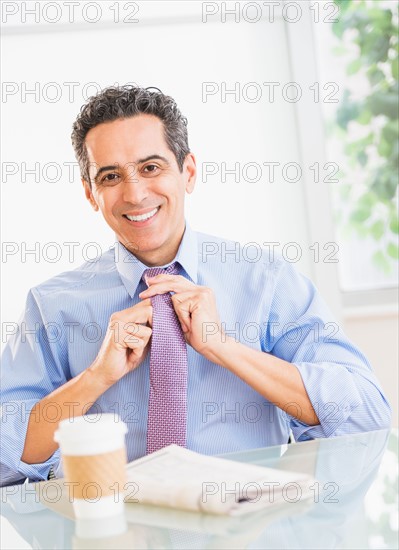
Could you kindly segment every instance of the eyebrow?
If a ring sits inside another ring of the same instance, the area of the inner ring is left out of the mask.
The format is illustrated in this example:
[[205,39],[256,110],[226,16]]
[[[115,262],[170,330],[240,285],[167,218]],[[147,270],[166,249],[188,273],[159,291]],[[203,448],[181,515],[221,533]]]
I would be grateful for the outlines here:
[[[121,167],[117,164],[113,165],[109,165],[100,167],[93,178],[94,182],[97,182],[98,179],[101,174],[105,172],[119,169]],[[160,160],[164,162],[164,163],[168,165],[170,164],[168,160],[164,157],[160,155],[154,154],[141,159],[138,159],[135,164],[141,164],[146,162],[150,160]],[[131,163],[126,163],[129,164]]]

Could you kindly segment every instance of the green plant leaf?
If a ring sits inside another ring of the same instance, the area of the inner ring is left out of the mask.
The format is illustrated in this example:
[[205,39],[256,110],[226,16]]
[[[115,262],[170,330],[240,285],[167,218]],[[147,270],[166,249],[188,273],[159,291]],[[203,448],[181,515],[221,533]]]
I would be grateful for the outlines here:
[[383,236],[385,229],[385,224],[380,220],[378,220],[371,226],[370,231],[375,240],[379,240]]
[[377,4],[375,8],[372,7],[368,9],[368,14],[373,23],[377,29],[386,33],[392,33],[392,11],[389,9],[382,9]]
[[339,191],[341,199],[345,201],[346,200],[349,198],[352,187],[348,184],[341,184],[339,187]]
[[381,175],[377,174],[371,187],[372,191],[374,191],[381,201],[388,201],[392,200],[396,193],[398,185],[398,181],[396,173],[382,171]]
[[390,45],[390,38],[389,34],[385,34],[382,29],[375,30],[374,33],[370,31],[373,27],[372,22],[368,27],[371,27],[368,33],[367,27],[364,28],[363,33],[359,34],[359,44],[361,51],[361,56],[366,59],[370,63],[387,62]]
[[371,211],[378,199],[377,198],[374,193],[370,192],[367,192],[360,197],[358,201],[358,206],[359,204],[360,209]]
[[340,56],[346,54],[348,50],[347,49],[345,46],[341,45],[338,45],[340,46],[337,46],[332,49],[332,53],[335,55]]
[[359,224],[353,225],[353,228],[356,232],[358,237],[362,240],[366,240],[369,236],[369,230],[364,223]]
[[384,139],[390,142],[394,142],[398,140],[399,136],[399,127],[396,121],[390,121],[383,127],[382,131],[382,135]]
[[380,156],[386,157],[390,156],[392,152],[393,144],[392,142],[387,140],[382,136],[381,137],[380,142],[377,149]]
[[348,123],[352,120],[356,119],[359,115],[361,111],[361,106],[356,102],[350,101],[350,92],[346,89],[343,94],[341,106],[337,109],[336,118],[337,122],[340,127],[346,130]]
[[385,79],[385,75],[383,71],[380,70],[376,64],[373,64],[367,72],[367,74],[369,81],[372,86],[376,85]]
[[379,250],[373,254],[372,259],[373,263],[379,268],[386,273],[389,273],[391,270],[391,265],[389,261],[381,250]]
[[349,64],[346,69],[347,76],[348,75],[352,75],[357,73],[360,69],[362,65],[362,60],[359,58],[358,58],[349,63]]
[[372,113],[371,112],[368,108],[365,108],[361,110],[356,120],[359,124],[365,125],[370,123],[372,117]]
[[367,163],[368,159],[368,155],[366,154],[364,150],[363,150],[359,152],[357,156],[357,159],[360,165],[364,167]]
[[351,1],[349,0],[334,0],[334,2],[339,8],[341,13],[343,13],[348,10],[351,6]]
[[392,92],[377,92],[373,94],[368,97],[367,102],[372,114],[377,115],[384,115],[392,119],[398,119],[398,100],[397,93]]
[[357,155],[360,151],[365,150],[367,146],[372,144],[374,140],[374,135],[375,134],[371,133],[366,136],[358,140],[347,143],[345,147],[345,150],[347,154],[353,156]]
[[399,219],[396,213],[394,213],[389,226],[391,231],[396,234],[399,234]]
[[368,219],[370,217],[371,211],[368,209],[356,209],[350,216],[350,220],[353,222],[357,223],[361,223]]
[[[347,82],[335,118],[334,138],[341,140],[347,161],[338,191],[342,201],[348,204],[340,210],[340,224],[338,230],[344,233],[355,232],[361,240],[370,238],[379,243],[379,248],[372,257],[372,262],[382,271],[389,272],[394,259],[398,259],[398,246],[391,241],[387,244],[383,236],[389,233],[393,240],[399,233],[399,225],[397,212],[398,184],[397,166],[399,162],[399,106],[398,102],[399,92],[398,76],[399,70],[398,11],[396,2],[384,2],[384,7],[379,0],[334,0],[340,10],[339,19],[331,27],[338,39],[335,53],[351,56],[346,63]],[[358,185],[348,181],[351,169],[363,169]],[[368,81],[362,95],[358,95],[361,90],[358,85],[359,77],[354,76],[361,71],[367,76]],[[368,136],[356,138],[363,133],[361,126],[368,129]],[[364,189],[363,194],[358,198],[358,189]]]
[[355,9],[357,10],[348,11],[348,13],[344,15],[342,19],[344,24],[346,28],[355,28],[360,29],[358,28],[364,29],[373,22],[370,19],[368,11],[363,9]]
[[391,71],[392,77],[396,80],[398,80],[399,74],[399,58],[397,57],[391,60]]
[[398,259],[399,257],[399,249],[398,245],[392,242],[390,242],[389,244],[388,242],[387,251],[388,255],[394,259]]

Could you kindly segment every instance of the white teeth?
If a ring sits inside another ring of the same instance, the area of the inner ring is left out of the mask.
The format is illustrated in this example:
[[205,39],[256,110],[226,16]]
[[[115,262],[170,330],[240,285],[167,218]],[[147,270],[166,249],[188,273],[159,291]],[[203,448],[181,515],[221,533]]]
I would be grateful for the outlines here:
[[131,221],[144,221],[154,216],[157,212],[159,208],[160,207],[158,207],[153,210],[145,214],[137,216],[132,216],[126,215],[127,218]]

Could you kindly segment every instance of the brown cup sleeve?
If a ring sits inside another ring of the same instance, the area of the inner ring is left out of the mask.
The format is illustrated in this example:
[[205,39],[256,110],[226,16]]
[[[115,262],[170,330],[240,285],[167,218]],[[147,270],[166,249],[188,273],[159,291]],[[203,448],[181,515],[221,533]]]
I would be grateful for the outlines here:
[[103,454],[82,456],[62,455],[63,465],[65,476],[65,481],[71,483],[69,490],[69,494],[75,498],[88,500],[123,492],[126,481],[126,465],[127,459],[125,446],[115,451]]

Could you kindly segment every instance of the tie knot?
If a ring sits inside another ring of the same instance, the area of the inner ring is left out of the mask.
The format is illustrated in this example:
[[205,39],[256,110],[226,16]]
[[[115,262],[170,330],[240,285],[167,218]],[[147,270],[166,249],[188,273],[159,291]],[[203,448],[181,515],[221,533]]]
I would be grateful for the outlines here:
[[179,272],[179,267],[177,262],[175,262],[165,268],[156,267],[147,269],[143,272],[142,280],[147,284],[147,278],[155,277],[156,276],[160,274],[178,274]]

